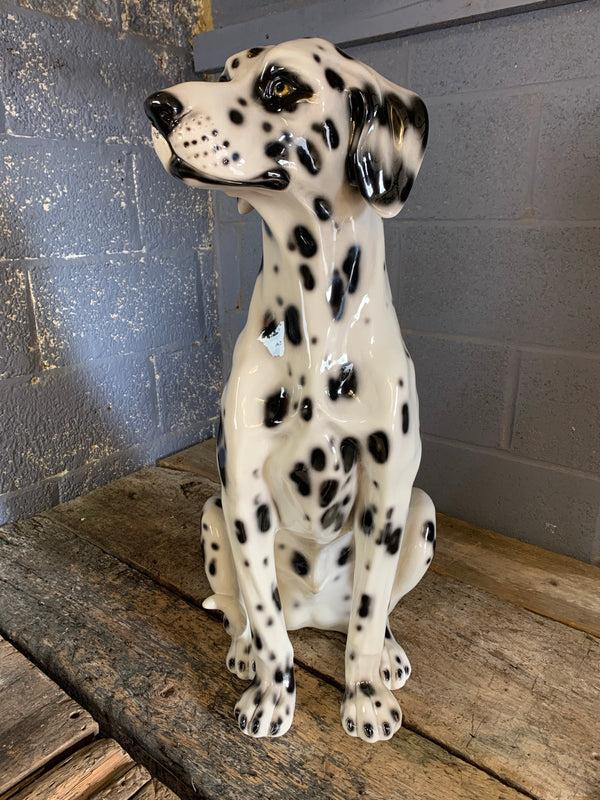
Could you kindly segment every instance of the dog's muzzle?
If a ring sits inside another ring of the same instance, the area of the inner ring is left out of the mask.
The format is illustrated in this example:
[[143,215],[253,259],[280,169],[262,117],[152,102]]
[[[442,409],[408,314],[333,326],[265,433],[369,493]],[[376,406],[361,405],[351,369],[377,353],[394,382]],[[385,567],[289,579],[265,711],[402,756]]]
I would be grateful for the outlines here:
[[145,112],[152,124],[166,140],[169,136],[183,112],[183,107],[177,98],[172,94],[166,91],[159,91],[149,96],[145,102]]

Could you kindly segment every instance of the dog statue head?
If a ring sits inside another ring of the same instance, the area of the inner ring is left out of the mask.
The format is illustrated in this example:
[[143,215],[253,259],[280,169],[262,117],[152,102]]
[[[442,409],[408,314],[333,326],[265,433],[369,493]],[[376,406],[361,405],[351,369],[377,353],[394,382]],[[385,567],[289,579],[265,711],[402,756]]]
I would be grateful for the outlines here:
[[[153,144],[164,167],[172,175],[191,185],[220,189],[239,198],[240,212],[249,211],[267,193],[280,192],[282,199],[292,196],[312,206],[318,215],[332,215],[331,203],[360,197],[382,217],[394,217],[405,203],[422,160],[427,138],[427,112],[423,101],[415,94],[396,85],[324,40],[311,37],[262,48],[253,48],[229,58],[218,82],[187,82],[153,94],[146,101],[146,112],[152,123]],[[317,185],[329,187],[328,199],[315,192]]]

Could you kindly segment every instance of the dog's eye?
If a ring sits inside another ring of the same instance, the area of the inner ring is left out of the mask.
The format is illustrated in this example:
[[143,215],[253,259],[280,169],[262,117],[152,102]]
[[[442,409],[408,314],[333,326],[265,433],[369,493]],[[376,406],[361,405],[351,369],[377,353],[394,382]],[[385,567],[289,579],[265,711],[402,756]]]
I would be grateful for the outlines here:
[[277,97],[282,98],[287,97],[293,90],[290,84],[283,80],[277,80],[273,85],[273,92]]

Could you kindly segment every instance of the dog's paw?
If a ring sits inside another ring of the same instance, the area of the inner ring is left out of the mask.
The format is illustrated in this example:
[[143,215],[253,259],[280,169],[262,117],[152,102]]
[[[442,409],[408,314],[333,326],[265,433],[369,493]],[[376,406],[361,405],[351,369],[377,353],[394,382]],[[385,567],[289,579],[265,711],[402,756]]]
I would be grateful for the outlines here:
[[396,690],[402,687],[408,679],[411,672],[411,668],[409,660],[404,650],[396,641],[388,629],[386,632],[380,665],[380,676],[386,686],[392,690]]
[[228,669],[239,678],[245,680],[250,680],[254,678],[256,671],[250,634],[248,630],[239,636],[233,637],[227,655],[226,663]]
[[272,680],[259,680],[257,676],[251,685],[242,695],[235,708],[235,714],[239,727],[245,734],[255,737],[274,737],[281,736],[289,730],[292,722],[295,704],[295,686],[294,671],[293,666],[287,670],[276,669]]
[[368,742],[390,739],[401,726],[402,714],[397,700],[388,688],[380,681],[360,681],[347,686],[341,708],[341,718],[344,729],[349,735],[360,738]]

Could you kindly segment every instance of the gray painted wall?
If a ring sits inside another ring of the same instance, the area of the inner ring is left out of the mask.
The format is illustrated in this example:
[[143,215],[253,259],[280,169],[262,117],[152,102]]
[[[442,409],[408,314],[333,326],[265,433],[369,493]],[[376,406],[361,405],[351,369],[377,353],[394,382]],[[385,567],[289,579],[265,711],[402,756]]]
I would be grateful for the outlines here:
[[142,100],[151,92],[193,76],[191,45],[194,3],[140,3],[135,0],[24,0],[19,4],[0,1],[0,523],[34,513],[112,479],[212,433],[220,389],[221,355],[216,330],[216,304],[210,196],[194,191],[168,177],[151,150]]
[[[431,493],[439,510],[532,543],[588,561],[600,559],[600,189],[600,61],[596,39],[600,25],[600,2],[589,1],[348,49],[389,78],[422,94],[430,110],[431,134],[422,172],[400,217],[387,223],[388,266],[400,321],[416,365],[420,392],[424,453],[418,483]],[[233,200],[216,197],[216,241],[220,275],[219,308],[225,364],[229,365],[233,344],[242,325],[260,259],[260,231],[255,214],[240,218]],[[213,2],[214,21],[222,25],[238,21],[239,0]]]

